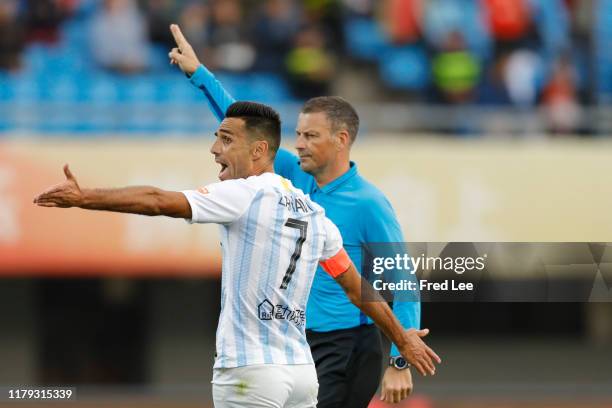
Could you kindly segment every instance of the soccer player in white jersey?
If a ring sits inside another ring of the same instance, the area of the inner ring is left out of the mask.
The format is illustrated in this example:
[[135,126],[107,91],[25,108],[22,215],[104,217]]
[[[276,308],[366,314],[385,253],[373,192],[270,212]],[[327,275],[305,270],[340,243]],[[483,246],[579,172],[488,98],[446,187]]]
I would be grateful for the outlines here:
[[280,118],[274,110],[264,105],[248,102],[237,102],[228,108],[225,119],[219,127],[211,152],[221,167],[220,182],[193,190],[178,192],[166,191],[153,187],[130,187],[114,189],[82,189],[66,164],[63,168],[67,181],[49,188],[34,199],[35,204],[45,207],[77,207],[88,209],[183,218],[192,223],[218,223],[220,227],[223,253],[221,311],[216,340],[217,355],[213,375],[213,397],[216,407],[315,407],[318,387],[316,372],[305,334],[305,307],[315,271],[319,263],[344,289],[351,300],[376,322],[398,347],[403,356],[422,365],[433,373],[433,359],[439,362],[439,357],[419,338],[427,334],[427,330],[403,330],[385,301],[362,302],[362,297],[372,299],[376,294],[369,284],[362,284],[362,280],[343,248],[339,231],[324,215],[324,210],[286,180],[273,172],[274,155],[280,144]]

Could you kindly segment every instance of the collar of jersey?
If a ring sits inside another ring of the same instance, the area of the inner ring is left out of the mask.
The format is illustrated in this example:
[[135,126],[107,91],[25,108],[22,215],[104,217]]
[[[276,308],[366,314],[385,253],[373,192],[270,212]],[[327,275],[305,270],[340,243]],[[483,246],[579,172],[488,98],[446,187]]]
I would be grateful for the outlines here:
[[356,162],[350,161],[350,165],[349,170],[339,177],[322,187],[318,187],[316,188],[325,194],[332,192],[341,186],[346,182],[357,174],[357,167]]

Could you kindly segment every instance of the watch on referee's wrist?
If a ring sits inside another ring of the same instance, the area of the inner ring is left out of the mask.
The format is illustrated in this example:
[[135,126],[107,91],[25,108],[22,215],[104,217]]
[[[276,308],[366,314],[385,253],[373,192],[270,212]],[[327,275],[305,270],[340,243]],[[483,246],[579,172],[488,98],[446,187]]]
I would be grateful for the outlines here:
[[410,364],[406,359],[401,356],[396,356],[398,357],[390,357],[389,360],[389,366],[392,366],[399,370],[403,370],[409,368]]

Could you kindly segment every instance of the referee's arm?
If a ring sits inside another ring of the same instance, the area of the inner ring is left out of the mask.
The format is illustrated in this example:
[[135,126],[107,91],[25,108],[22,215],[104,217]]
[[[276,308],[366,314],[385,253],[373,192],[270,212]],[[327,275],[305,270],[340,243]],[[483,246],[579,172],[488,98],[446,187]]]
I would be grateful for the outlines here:
[[195,52],[182,33],[178,25],[173,24],[169,27],[175,40],[177,47],[173,48],[168,55],[172,64],[176,64],[190,79],[191,83],[204,93],[212,112],[220,122],[224,119],[227,108],[236,101],[225,89],[215,77],[199,60]]
[[342,287],[350,301],[374,321],[388,338],[396,344],[402,356],[406,358],[422,375],[435,374],[435,367],[433,361],[440,363],[442,359],[420,339],[429,333],[428,329],[422,330],[410,329],[405,331],[383,298],[374,289],[367,280],[363,279],[357,270],[344,249],[340,249],[335,255],[319,262],[323,269]]
[[[388,250],[396,250],[400,252],[406,252],[403,244],[405,240],[393,208],[390,203],[382,193],[375,195],[362,206],[363,215],[359,219],[368,221],[362,227],[363,234],[365,237],[366,245],[369,243],[389,243]],[[402,324],[404,328],[410,328],[419,329],[421,317],[421,305],[418,297],[411,292],[411,296],[398,296],[398,293],[394,293],[393,308],[395,315]],[[403,273],[393,270],[389,277],[393,281],[403,278],[416,279],[416,275]],[[396,357],[400,354],[396,344],[391,344],[390,357]]]

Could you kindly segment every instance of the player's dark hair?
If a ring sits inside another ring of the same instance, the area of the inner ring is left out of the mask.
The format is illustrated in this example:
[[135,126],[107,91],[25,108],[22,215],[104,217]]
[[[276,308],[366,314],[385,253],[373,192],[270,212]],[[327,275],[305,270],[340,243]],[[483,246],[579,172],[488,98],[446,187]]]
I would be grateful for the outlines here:
[[266,105],[254,102],[243,101],[239,101],[230,105],[227,109],[225,115],[226,118],[239,118],[244,120],[247,133],[252,140],[265,140],[268,142],[270,155],[274,157],[280,145],[281,135],[281,124],[280,115],[272,108]]
[[351,104],[341,97],[335,96],[324,96],[312,98],[305,103],[301,111],[303,113],[317,113],[321,112],[325,113],[332,127],[332,131],[345,130],[348,132],[351,143],[353,143],[357,135],[359,128],[359,117],[356,111]]

